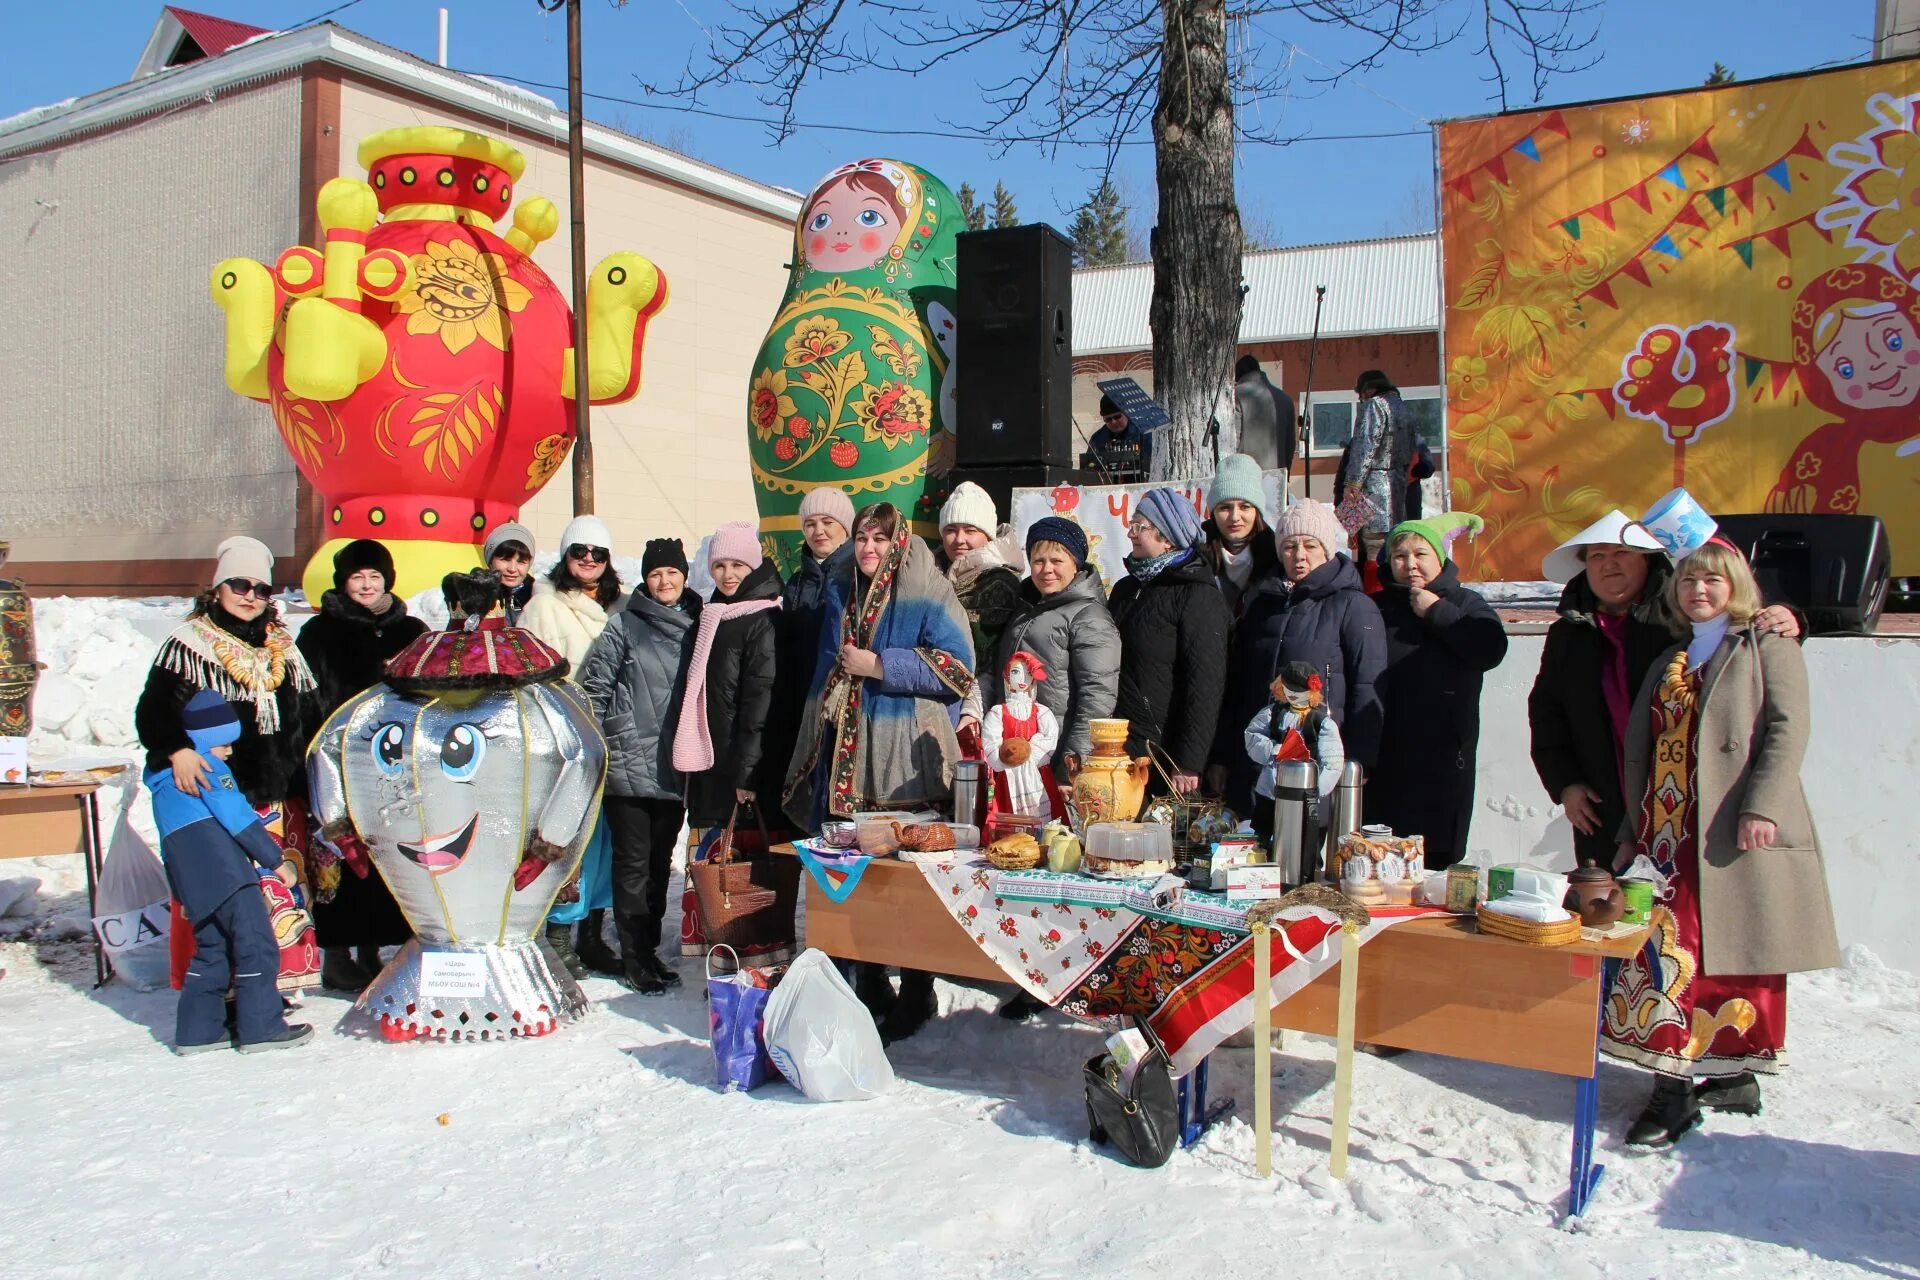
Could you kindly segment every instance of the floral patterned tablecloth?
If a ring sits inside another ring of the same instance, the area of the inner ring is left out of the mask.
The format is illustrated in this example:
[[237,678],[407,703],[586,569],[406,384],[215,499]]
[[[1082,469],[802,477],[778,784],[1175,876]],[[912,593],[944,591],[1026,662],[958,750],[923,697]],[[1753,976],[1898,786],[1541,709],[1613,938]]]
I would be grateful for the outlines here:
[[[1178,1075],[1193,1069],[1217,1045],[1253,1021],[1253,963],[1244,910],[1230,907],[1222,896],[1190,890],[1171,895],[1166,884],[1114,882],[1047,872],[1000,873],[983,860],[952,861],[923,858],[914,860],[947,909],[1010,979],[1053,1009],[1112,1030],[1132,1016],[1146,1017],[1165,1045]],[[1316,916],[1283,922],[1272,953],[1274,1001],[1282,1002],[1339,962],[1335,922]],[[1374,923],[1358,935],[1363,945],[1397,922],[1440,912],[1427,908],[1374,908]]]

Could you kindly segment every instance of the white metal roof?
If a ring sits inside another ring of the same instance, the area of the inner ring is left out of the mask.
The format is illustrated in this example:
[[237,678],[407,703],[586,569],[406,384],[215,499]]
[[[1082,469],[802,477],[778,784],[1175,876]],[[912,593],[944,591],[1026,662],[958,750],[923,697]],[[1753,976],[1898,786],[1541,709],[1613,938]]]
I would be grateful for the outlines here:
[[[163,70],[130,83],[0,120],[0,158],[161,110],[315,62],[331,63],[377,82],[420,92],[454,109],[565,142],[566,114],[534,93],[439,67],[329,23],[253,39],[220,55]],[[801,198],[797,193],[756,181],[591,122],[585,128],[586,151],[671,180],[750,209],[791,219],[798,215]]]
[[[1429,234],[1251,252],[1242,259],[1246,289],[1239,343],[1308,340],[1313,331],[1316,285],[1328,288],[1319,328],[1322,338],[1437,330],[1441,319],[1437,237]],[[1150,349],[1149,310],[1152,291],[1152,264],[1142,263],[1075,270],[1073,278],[1073,349],[1076,356]]]

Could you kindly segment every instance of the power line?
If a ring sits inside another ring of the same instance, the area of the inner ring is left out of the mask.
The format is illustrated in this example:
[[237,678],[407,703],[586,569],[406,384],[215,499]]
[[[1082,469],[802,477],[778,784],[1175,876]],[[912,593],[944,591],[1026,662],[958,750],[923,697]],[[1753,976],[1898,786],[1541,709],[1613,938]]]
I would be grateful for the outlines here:
[[[1008,142],[1019,144],[1107,148],[1106,141],[1070,138],[1050,139],[1034,138],[998,139],[982,133],[947,130],[874,128],[854,125],[804,121],[783,122],[777,119],[724,111],[692,105],[636,99],[586,91],[582,96],[598,101],[632,107],[778,128],[783,126],[794,130],[858,134],[870,136],[920,138],[977,142]],[[1310,142],[1357,141],[1432,135],[1431,128],[1348,134],[1315,134],[1292,138],[1271,138],[1242,134],[1241,142],[1281,146]],[[566,87],[509,74],[464,70],[460,73],[561,93],[567,92]],[[1153,147],[1152,139],[1122,139],[1116,145],[1127,147]]]

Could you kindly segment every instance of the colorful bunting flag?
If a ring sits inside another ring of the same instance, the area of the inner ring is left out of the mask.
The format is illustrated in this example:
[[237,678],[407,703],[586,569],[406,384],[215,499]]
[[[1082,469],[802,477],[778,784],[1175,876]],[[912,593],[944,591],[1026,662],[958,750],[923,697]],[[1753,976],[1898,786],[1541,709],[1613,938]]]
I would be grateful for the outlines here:
[[1784,192],[1792,193],[1788,163],[1785,158],[1765,170],[1765,175],[1781,187]]
[[1531,136],[1523,138],[1512,149],[1536,163],[1540,162],[1540,156],[1537,145]]
[[1677,160],[1660,171],[1656,176],[1682,190],[1687,190],[1687,183]]
[[1742,355],[1743,372],[1745,385],[1750,389],[1767,366],[1765,361]]
[[1751,269],[1753,265],[1753,242],[1749,239],[1734,243],[1733,247],[1747,268]]
[[1576,216],[1562,221],[1561,225],[1571,238],[1577,241],[1581,238],[1580,218]]
[[1648,247],[1652,250],[1673,258],[1677,260],[1682,256],[1680,250],[1668,234],[1662,234]]
[[1726,203],[1726,188],[1723,186],[1710,189],[1706,192],[1707,198],[1714,208],[1717,214],[1724,216]]

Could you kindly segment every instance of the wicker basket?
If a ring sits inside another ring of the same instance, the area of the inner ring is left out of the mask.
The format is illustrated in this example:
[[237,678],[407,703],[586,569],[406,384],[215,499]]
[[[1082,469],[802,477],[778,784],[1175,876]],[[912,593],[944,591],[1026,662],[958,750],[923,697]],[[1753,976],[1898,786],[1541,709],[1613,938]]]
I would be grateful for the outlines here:
[[1577,914],[1564,921],[1548,923],[1536,923],[1489,911],[1483,906],[1476,911],[1478,927],[1482,933],[1533,946],[1565,946],[1580,941],[1582,934],[1581,922]]

